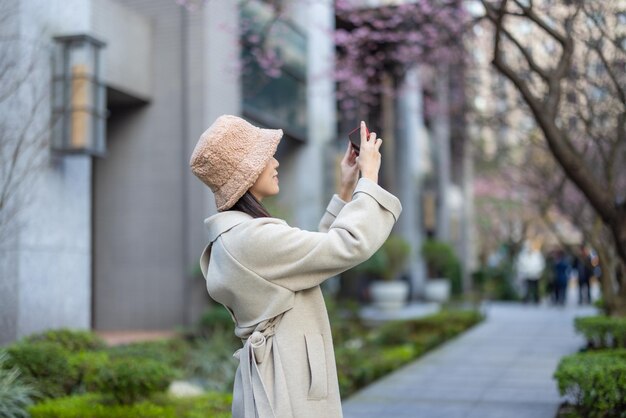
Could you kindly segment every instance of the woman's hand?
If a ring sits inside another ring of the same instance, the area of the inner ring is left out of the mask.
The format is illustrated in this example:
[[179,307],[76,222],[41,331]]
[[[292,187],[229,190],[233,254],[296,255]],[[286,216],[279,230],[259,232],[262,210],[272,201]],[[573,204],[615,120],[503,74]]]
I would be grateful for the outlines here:
[[359,179],[359,167],[356,161],[357,155],[348,139],[348,146],[345,154],[341,162],[341,189],[339,195],[341,199],[347,202],[351,200],[352,193]]
[[375,132],[371,132],[368,139],[367,136],[365,123],[362,120],[361,125],[361,140],[359,156],[356,158],[356,162],[362,174],[362,176],[378,183],[378,178],[381,162],[381,155],[379,151],[382,142],[382,138],[377,138]]

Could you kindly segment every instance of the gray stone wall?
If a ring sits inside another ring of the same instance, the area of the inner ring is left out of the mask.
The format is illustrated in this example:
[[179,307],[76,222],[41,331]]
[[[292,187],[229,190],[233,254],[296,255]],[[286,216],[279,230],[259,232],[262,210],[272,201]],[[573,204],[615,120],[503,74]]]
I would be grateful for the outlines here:
[[[183,46],[181,9],[175,2],[162,0],[158,1],[125,1],[121,3],[151,22],[151,61],[145,77],[153,79],[149,103],[135,108],[112,108],[108,124],[108,156],[95,162],[94,181],[94,328],[103,330],[118,329],[167,329],[184,322],[184,301],[185,267],[182,256],[184,205],[181,156],[184,151],[182,107],[182,62]],[[125,65],[132,65],[132,56],[127,56]]]
[[19,145],[25,151],[18,161],[14,173],[22,179],[18,195],[17,215],[12,221],[14,235],[9,242],[3,241],[0,284],[8,292],[1,297],[9,302],[2,305],[2,327],[0,331],[0,340],[4,342],[51,327],[67,326],[87,329],[90,324],[90,269],[91,265],[90,206],[91,161],[89,157],[79,156],[59,158],[49,153],[50,87],[50,56],[53,35],[65,32],[86,30],[90,3],[80,1],[48,1],[24,0],[20,1],[16,17],[19,47],[16,52],[18,74],[2,82],[17,87],[2,112],[11,122],[10,130],[4,138],[11,148]]

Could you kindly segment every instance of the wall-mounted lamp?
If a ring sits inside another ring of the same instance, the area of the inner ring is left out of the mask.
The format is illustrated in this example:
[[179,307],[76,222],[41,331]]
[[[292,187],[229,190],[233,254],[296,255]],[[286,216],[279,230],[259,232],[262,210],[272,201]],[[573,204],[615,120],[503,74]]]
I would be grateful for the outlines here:
[[51,148],[55,151],[65,154],[86,154],[103,157],[106,152],[106,143],[105,138],[106,132],[106,88],[102,81],[101,60],[101,51],[106,43],[86,34],[53,37],[55,42],[52,102],[53,103]]

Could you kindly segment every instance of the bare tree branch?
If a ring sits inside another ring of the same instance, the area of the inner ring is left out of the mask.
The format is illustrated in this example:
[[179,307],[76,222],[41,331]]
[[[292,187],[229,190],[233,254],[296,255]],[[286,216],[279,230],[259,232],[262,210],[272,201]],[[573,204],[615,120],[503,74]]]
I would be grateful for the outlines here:
[[555,39],[564,47],[566,46],[567,40],[565,36],[554,29],[546,22],[537,15],[532,6],[528,7],[524,5],[518,0],[514,0],[517,6],[523,11],[523,15],[527,16],[530,20],[536,24],[549,34]]

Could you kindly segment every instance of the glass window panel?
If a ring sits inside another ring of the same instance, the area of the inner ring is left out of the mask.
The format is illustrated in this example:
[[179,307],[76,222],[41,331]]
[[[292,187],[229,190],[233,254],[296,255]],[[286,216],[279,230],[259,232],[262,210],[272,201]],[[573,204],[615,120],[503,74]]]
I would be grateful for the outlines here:
[[65,73],[65,61],[64,57],[65,53],[65,49],[62,45],[58,45],[54,48],[53,57],[53,74],[54,78],[61,78]]
[[63,79],[55,79],[53,83],[53,109],[60,111],[63,109],[65,102],[65,91],[66,85]]
[[242,78],[244,107],[254,113],[263,115],[263,119],[273,121],[279,126],[287,126],[302,138],[306,138],[306,84],[284,71],[282,76],[274,79],[266,76],[258,66],[255,71]]
[[93,67],[94,63],[93,61],[92,48],[88,43],[84,42],[74,41],[68,45],[68,53],[70,54],[69,58],[70,74],[74,74],[78,69],[84,76],[89,76],[93,75]]
[[[245,111],[256,116],[264,122],[277,127],[285,128],[301,139],[306,139],[307,124],[306,71],[307,49],[307,38],[293,23],[283,20],[278,20],[273,22],[265,43],[264,48],[272,48],[284,63],[281,75],[277,78],[270,78],[256,62],[249,47],[244,41],[241,56],[246,65],[242,73],[243,106]],[[257,2],[248,2],[241,10],[241,16],[249,26],[249,32],[259,34],[272,19],[271,9]]]

